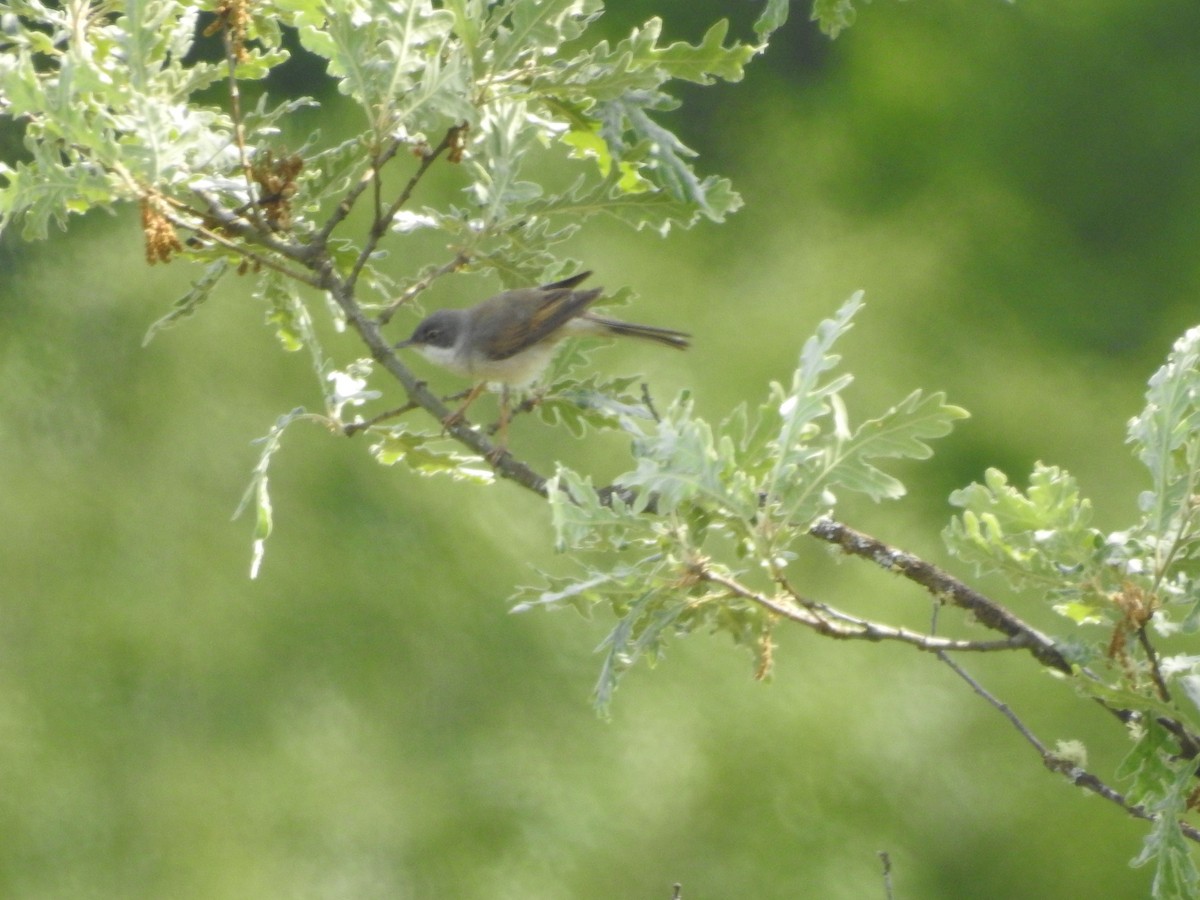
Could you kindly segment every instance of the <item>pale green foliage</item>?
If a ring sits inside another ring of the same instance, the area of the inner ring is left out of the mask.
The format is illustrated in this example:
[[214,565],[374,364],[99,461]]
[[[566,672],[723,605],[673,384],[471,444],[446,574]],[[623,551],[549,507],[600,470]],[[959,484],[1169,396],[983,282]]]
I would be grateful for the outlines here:
[[273,528],[273,513],[269,490],[269,466],[272,458],[280,448],[283,434],[289,425],[304,415],[304,410],[297,408],[279,417],[268,434],[259,441],[263,447],[251,481],[234,514],[235,519],[253,505],[255,512],[255,520],[253,553],[250,571],[251,577],[255,577],[261,565],[265,549],[265,543]]
[[[1161,631],[1196,631],[1200,589],[1198,581],[1197,480],[1200,470],[1200,328],[1191,330],[1177,342],[1165,365],[1151,378],[1143,412],[1129,422],[1129,440],[1150,474],[1151,488],[1138,496],[1142,518],[1125,530],[1106,536],[1090,526],[1091,506],[1072,477],[1060,468],[1037,465],[1024,492],[1010,485],[1003,473],[989,469],[984,482],[953,493],[950,501],[965,510],[943,533],[951,550],[983,572],[1001,572],[1015,587],[1039,589],[1073,620],[1115,623],[1125,615],[1110,596],[1113,591],[1138,591],[1154,605],[1154,626]],[[1062,606],[1064,597],[1074,602]]]
[[[180,0],[57,4],[0,1],[0,117],[22,129],[24,156],[0,163],[0,228],[21,223],[25,237],[40,238],[75,214],[139,200],[151,231],[191,230],[201,238],[148,255],[198,261],[204,269],[146,337],[197,313],[233,265],[253,277],[253,292],[285,351],[308,350],[325,408],[318,414],[295,408],[272,425],[240,508],[255,510],[253,576],[274,523],[267,471],[288,426],[303,419],[344,434],[366,429],[374,458],[420,475],[491,482],[494,468],[450,439],[439,421],[394,418],[417,410],[415,402],[363,419],[351,411],[382,398],[378,366],[392,363],[377,329],[432,280],[466,268],[511,286],[564,277],[574,266],[560,258],[561,244],[596,215],[662,234],[706,218],[718,223],[742,205],[729,180],[697,170],[695,157],[659,115],[678,106],[673,83],[735,82],[789,15],[790,0],[765,0],[755,28],[758,45],[729,40],[727,23],[715,22],[697,43],[664,43],[657,17],[615,42],[591,38],[603,0],[266,0],[251,7],[243,51],[213,64],[194,45],[223,39],[201,32],[202,4]],[[718,425],[699,418],[686,391],[659,415],[634,376],[602,380],[583,371],[584,353],[575,345],[561,354],[535,391],[543,426],[620,431],[632,444],[631,468],[605,489],[563,464],[545,486],[558,549],[570,554],[569,570],[521,592],[517,607],[610,608],[617,621],[605,641],[596,701],[603,708],[629,665],[659,659],[669,639],[699,629],[723,633],[754,652],[765,675],[779,596],[796,613],[806,601],[792,590],[794,547],[849,491],[877,501],[902,497],[905,487],[887,467],[889,460],[922,459],[965,413],[937,393],[911,392],[880,415],[854,423],[842,398],[852,376],[838,372],[838,346],[863,303],[856,294],[805,343],[789,384],[774,384],[758,409],[740,406]],[[1060,644],[1079,667],[1081,691],[1132,718],[1135,745],[1121,769],[1130,799],[1156,818],[1138,863],[1154,863],[1156,897],[1194,896],[1200,883],[1177,821],[1187,808],[1197,764],[1177,732],[1200,725],[1200,655],[1151,653],[1148,633],[1194,635],[1200,626],[1200,328],[1187,333],[1150,384],[1145,411],[1130,423],[1129,440],[1151,474],[1137,523],[1108,536],[1090,526],[1091,507],[1066,471],[1038,464],[1025,491],[994,470],[950,498],[962,511],[944,533],[957,556],[1041,598],[1083,635]],[[225,83],[262,79],[287,58],[281,38],[287,28],[318,58],[360,116],[361,134],[337,143],[315,132],[297,146],[279,147],[284,119],[313,102],[304,98],[235,104]],[[447,256],[383,272],[382,253],[418,230],[434,230]],[[432,162],[456,167],[461,199],[436,206],[395,184],[413,186]],[[336,360],[321,341],[351,324],[371,346],[372,359]],[[853,23],[854,0],[814,0],[811,17],[831,36]],[[375,207],[367,236],[332,210]],[[1067,741],[1060,752],[1082,766],[1085,748]],[[853,636],[912,636],[879,628]],[[810,623],[832,627],[817,603]],[[392,367],[411,399],[418,390]],[[285,190],[266,187],[287,171]]]
[[[114,11],[102,15],[84,3],[55,8],[36,3],[0,6],[0,11],[21,15],[17,22],[41,27],[18,28],[5,35],[6,47],[0,58],[0,109],[6,117],[25,122],[25,146],[31,159],[0,170],[9,183],[0,193],[0,224],[22,215],[25,237],[45,237],[49,220],[64,224],[68,214],[141,196],[141,185],[182,186],[209,172],[220,159],[232,165],[232,122],[218,107],[192,104],[191,96],[224,76],[224,66],[194,61],[183,63],[196,35],[198,4],[158,0],[114,6]],[[286,58],[268,32],[264,34],[261,48],[250,50],[238,73],[240,78],[259,78]]]
[[1173,739],[1153,722],[1155,717],[1181,722],[1194,731],[1200,723],[1200,655],[1150,655],[1137,635],[1145,630],[1164,638],[1176,634],[1194,635],[1200,628],[1200,536],[1197,523],[1200,465],[1200,328],[1193,328],[1177,341],[1165,364],[1150,379],[1144,410],[1129,422],[1129,442],[1148,471],[1150,487],[1137,498],[1142,517],[1126,529],[1106,536],[1090,526],[1091,506],[1072,477],[1060,468],[1037,465],[1024,492],[1009,484],[1003,473],[989,469],[983,482],[953,493],[950,500],[964,510],[943,533],[953,553],[973,563],[978,571],[1003,574],[1014,587],[1033,590],[1083,632],[1068,642],[1078,663],[1089,667],[1089,677],[1079,680],[1080,688],[1114,708],[1142,711],[1146,725],[1118,774],[1131,781],[1130,798],[1158,816],[1137,863],[1155,862],[1155,897],[1193,897],[1200,881],[1178,824],[1194,784],[1195,760],[1180,755]]
[[[244,211],[253,190],[246,170],[289,157],[299,160],[281,236],[307,242],[390,144],[398,166],[427,152],[449,129],[465,127],[461,158],[462,202],[443,206],[406,206],[392,224],[397,242],[414,229],[436,229],[456,255],[508,285],[525,285],[562,266],[556,247],[597,214],[662,234],[705,217],[719,221],[742,204],[727,179],[695,172],[692,152],[654,117],[678,104],[668,92],[671,82],[736,81],[762,46],[728,41],[728,25],[716,22],[697,44],[661,41],[662,22],[654,17],[616,44],[588,39],[589,28],[603,12],[602,0],[503,0],[390,0],[281,0],[253,5],[235,78],[261,79],[286,58],[281,29],[293,28],[304,48],[324,59],[338,89],[362,110],[363,134],[336,144],[315,132],[300,147],[279,147],[281,121],[310,102],[305,98],[242,104],[241,139],[225,98],[196,94],[228,79],[226,62],[201,62],[194,44],[221,49],[222,34],[204,34],[199,2],[149,1],[59,8],[36,2],[0,3],[6,29],[0,59],[0,114],[23,125],[26,160],[0,164],[0,227],[22,221],[26,237],[44,237],[51,220],[64,227],[69,215],[137,199],[164,215],[221,232],[205,215],[207,206]],[[251,265],[221,242],[206,238],[183,246],[174,255],[204,264],[203,274],[148,331],[147,338],[197,312],[233,265],[253,272],[254,290],[285,351],[308,350],[325,399],[323,415],[309,417],[338,427],[348,402],[329,387],[335,364],[322,346],[321,304],[286,273],[299,271],[294,257],[274,266]],[[602,382],[563,363],[546,382],[541,417],[578,433],[589,427],[618,428],[646,413],[631,377]],[[381,426],[372,450],[381,462],[403,464],[415,473],[479,478],[478,461],[445,449],[438,422],[429,428]],[[373,312],[426,276],[428,265],[395,282],[376,266],[379,253],[364,253],[363,241],[340,230],[319,244],[335,270],[355,273],[360,305]],[[257,497],[256,561],[271,525],[265,469],[295,413],[273,427],[249,497]],[[556,158],[570,160],[566,186],[555,191],[546,185],[545,166]],[[343,313],[330,305],[333,329],[344,328]]]
[[402,461],[413,471],[423,475],[444,474],[456,480],[464,480],[484,484],[494,482],[494,475],[481,458],[466,456],[437,446],[439,440],[427,434],[415,433],[402,426],[388,427],[371,449],[377,460],[386,465],[393,465]]
[[[852,428],[841,395],[852,376],[830,374],[840,358],[831,351],[863,303],[857,293],[805,343],[789,390],[777,384],[752,419],[743,406],[717,427],[698,417],[686,392],[632,443],[635,468],[615,480],[616,495],[600,498],[589,480],[561,466],[551,486],[550,499],[559,550],[570,550],[579,564],[574,575],[547,578],[545,587],[523,591],[518,608],[567,605],[584,609],[594,603],[610,604],[619,619],[604,647],[606,656],[596,702],[606,704],[621,672],[640,657],[657,658],[667,637],[702,627],[729,633],[736,642],[756,650],[772,624],[761,609],[694,575],[698,565],[727,574],[748,567],[774,579],[784,578],[793,543],[803,537],[814,520],[833,511],[839,490],[861,493],[877,500],[901,497],[904,485],[878,466],[883,459],[925,458],[931,453],[925,441],[946,435],[964,412],[937,395],[912,394],[882,415]],[[605,551],[606,555],[582,562],[580,550]]]
[[188,291],[173,303],[172,310],[151,325],[143,340],[143,345],[148,344],[159,331],[175,324],[179,321],[194,314],[202,303],[208,300],[213,290],[229,269],[229,261],[223,257],[208,264],[200,277],[195,280]]
[[821,30],[830,36],[835,37],[843,30],[853,24],[856,14],[853,4],[853,0],[814,0],[812,18],[819,23]]
[[948,526],[945,537],[958,556],[975,564],[977,569],[1001,571],[1016,588],[1055,589],[1061,585],[1064,575],[1076,575],[1082,583],[1093,577],[1100,563],[1104,537],[1088,526],[1091,516],[1091,502],[1080,498],[1076,481],[1061,469],[1037,464],[1031,477],[1026,493],[1008,484],[1005,474],[993,468],[986,471],[984,484],[975,484],[951,494],[951,503],[966,510]]
[[[683,144],[650,116],[676,104],[662,88],[670,81],[738,80],[757,47],[724,43],[727,27],[716,23],[698,45],[658,43],[662,23],[653,19],[614,49],[605,42],[562,53],[603,10],[599,0],[556,0],[547,3],[399,2],[281,0],[255,6],[247,58],[238,66],[238,78],[261,77],[287,57],[279,46],[279,25],[294,27],[306,49],[326,59],[341,91],[359,103],[374,143],[396,134],[417,143],[463,121],[472,126],[467,158],[475,207],[430,212],[438,226],[467,221],[470,227],[456,235],[480,251],[528,272],[546,267],[541,253],[516,254],[519,245],[561,240],[576,229],[586,206],[640,226],[689,225],[699,214],[718,220],[741,204],[725,180],[695,175]],[[0,222],[23,218],[27,236],[43,237],[50,219],[62,224],[70,213],[142,196],[148,188],[167,192],[197,187],[232,194],[231,206],[244,199],[231,120],[221,107],[196,103],[193,94],[224,77],[223,66],[191,60],[199,5],[168,0],[153,0],[84,19],[34,3],[0,7],[17,13],[15,38],[0,59],[3,114],[25,122],[30,160],[1,169]],[[361,145],[350,167],[341,148],[324,149],[315,141],[306,155],[299,203],[314,211],[334,198],[369,160]],[[538,179],[522,178],[539,148],[581,146],[598,166],[561,198],[546,194]],[[295,107],[289,103],[247,111],[245,126],[250,151],[270,146],[278,118]],[[546,232],[546,221],[566,213],[569,227]]]
[[1177,825],[1188,810],[1197,768],[1196,760],[1182,761],[1175,757],[1170,735],[1161,727],[1150,720],[1146,732],[1123,762],[1117,774],[1130,781],[1129,799],[1156,816],[1141,852],[1133,861],[1134,865],[1154,864],[1155,872],[1152,883],[1152,895],[1160,900],[1184,900],[1195,897],[1200,886],[1200,876],[1193,861],[1190,846]]
[[1151,476],[1151,488],[1139,497],[1139,507],[1146,516],[1131,537],[1147,571],[1151,572],[1173,600],[1182,600],[1193,606],[1200,602],[1200,588],[1196,583],[1200,553],[1200,526],[1197,521],[1200,503],[1197,498],[1200,475],[1200,328],[1193,328],[1177,341],[1166,363],[1150,380],[1146,409],[1129,423],[1129,440]]

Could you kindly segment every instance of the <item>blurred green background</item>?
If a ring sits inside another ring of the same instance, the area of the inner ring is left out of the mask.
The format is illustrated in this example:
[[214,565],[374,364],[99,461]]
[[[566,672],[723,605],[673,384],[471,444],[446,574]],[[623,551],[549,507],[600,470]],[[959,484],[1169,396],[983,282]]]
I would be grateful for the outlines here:
[[[288,408],[321,404],[306,355],[283,356],[259,309],[235,283],[188,322],[141,348],[143,333],[195,275],[183,266],[144,268],[135,218],[94,214],[46,245],[0,242],[0,889],[3,897],[668,898],[679,881],[685,898],[883,897],[878,851],[890,852],[897,898],[1134,897],[1148,894],[1149,872],[1129,868],[1144,828],[1046,772],[1012,728],[934,660],[897,647],[836,644],[781,627],[773,682],[753,682],[753,661],[723,639],[698,636],[672,645],[663,664],[628,675],[605,722],[588,705],[608,619],[508,612],[507,596],[539,566],[556,568],[544,507],[519,489],[430,482],[372,463],[364,443],[293,427],[271,472],[277,524],[259,580],[248,580],[251,522],[229,520],[259,452],[252,441]],[[805,3],[741,84],[691,89],[671,121],[700,153],[701,171],[731,175],[747,206],[727,223],[660,238],[596,225],[569,247],[609,288],[630,285],[642,296],[628,317],[692,330],[696,348],[686,356],[613,346],[594,355],[608,372],[644,371],[661,402],[686,386],[712,419],[788,377],[804,337],[858,287],[869,303],[841,351],[858,380],[850,394],[852,416],[872,416],[916,387],[943,391],[973,413],[927,464],[902,469],[911,496],[893,506],[847,505],[841,518],[969,576],[940,549],[949,492],[997,465],[1021,482],[1037,458],[1075,472],[1106,530],[1131,522],[1143,476],[1124,443],[1124,426],[1174,338],[1198,321],[1200,5],[1188,2],[878,0],[832,44],[805,22]],[[1046,741],[1082,739],[1104,777],[1126,749],[1119,727],[1023,657],[966,661]],[[811,547],[795,575],[804,593],[891,621],[927,622],[929,599],[903,582]],[[672,36],[695,40],[715,17],[733,14],[744,36],[758,4],[613,2],[604,26],[615,36],[658,13]],[[525,419],[515,426],[513,449],[608,476],[620,469],[621,441],[577,444]],[[1063,634],[1041,600],[986,586],[1023,616]],[[495,283],[459,278],[455,303],[481,298]],[[397,272],[426,263],[394,243]],[[360,352],[346,337],[331,344],[345,361]]]

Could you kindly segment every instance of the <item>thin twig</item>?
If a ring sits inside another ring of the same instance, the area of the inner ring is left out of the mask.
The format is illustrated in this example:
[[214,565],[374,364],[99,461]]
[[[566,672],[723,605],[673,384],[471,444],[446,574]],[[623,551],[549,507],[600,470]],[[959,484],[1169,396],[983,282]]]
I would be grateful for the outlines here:
[[[440,143],[422,156],[421,163],[397,198],[384,214],[376,216],[364,245],[345,279],[347,288],[352,289],[364,267],[381,239],[402,207],[407,203],[419,182],[439,156],[458,142],[466,126],[457,125],[449,128]],[[378,171],[378,165],[372,165],[372,172]]]
[[1020,636],[1004,641],[973,641],[944,638],[860,619],[838,612],[834,615],[826,615],[833,611],[821,604],[805,600],[801,606],[756,591],[730,577],[714,571],[707,567],[701,567],[698,573],[701,579],[721,586],[734,595],[750,601],[776,615],[810,628],[827,637],[849,640],[864,640],[872,642],[895,641],[907,644],[928,652],[993,652],[1020,649],[1026,645]]
[[656,408],[649,390],[649,385],[645,382],[641,382],[642,399],[644,404],[654,422],[661,423],[661,418]]
[[319,232],[314,237],[313,242],[314,246],[323,248],[334,230],[348,217],[361,194],[372,182],[377,172],[398,153],[404,142],[398,139],[393,139],[384,150],[374,157],[371,165],[348,191]]
[[[206,240],[221,246],[259,266],[271,269],[297,281],[315,287],[319,286],[316,277],[312,274],[296,271],[274,260],[270,257],[257,253],[217,232],[198,224],[190,223],[169,210],[164,210],[164,215],[175,226],[190,231]],[[172,199],[164,196],[163,199],[170,203]]]
[[990,692],[953,660],[941,652],[934,654],[971,687],[973,691],[985,700],[1004,716],[1022,736],[1027,742],[1031,744],[1044,760],[1049,759],[1052,755],[1046,747],[1020,719],[1010,707]]
[[1136,631],[1137,637],[1149,664],[1149,669],[1156,690],[1161,700],[1168,703],[1172,702],[1171,695],[1160,668],[1157,654],[1153,645],[1150,641],[1146,631],[1146,626],[1144,622]]
[[[848,553],[866,559],[923,587],[939,600],[948,600],[957,606],[970,612],[981,624],[1010,636],[1046,666],[1073,677],[1077,672],[1049,637],[1026,623],[999,604],[936,567],[914,555],[890,546],[872,537],[831,519],[822,519],[812,526],[808,534],[840,547]],[[1200,740],[1179,722],[1160,715],[1155,720],[1179,739],[1181,752],[1190,758],[1200,755]],[[1097,696],[1094,700],[1123,722],[1128,723],[1136,718],[1136,713],[1127,709],[1116,708]],[[1095,678],[1085,668],[1081,674]]]
[[881,861],[883,882],[885,890],[885,900],[893,900],[893,889],[891,877],[891,861],[889,851],[879,851],[877,855]]
[[[197,214],[203,218],[215,221],[224,231],[266,248],[280,255],[297,262],[314,271],[317,267],[308,245],[268,230],[264,230],[247,221],[225,207],[208,191],[193,188],[193,192],[205,205],[207,212]],[[316,279],[311,280],[300,276],[300,280],[318,287]],[[177,204],[184,208],[191,210],[182,204]]]
[[366,430],[383,421],[396,417],[421,407],[416,402],[410,401],[402,405],[381,413],[369,419],[357,421],[345,424],[341,430],[345,436],[350,437],[359,432]]
[[227,19],[222,23],[221,31],[228,72],[231,117],[234,125],[234,136],[244,177],[246,181],[250,216],[254,223],[261,230],[268,230],[258,208],[255,190],[255,183],[246,143],[240,97],[240,90],[236,76],[237,56],[232,30]]
[[400,308],[409,303],[418,295],[429,287],[436,279],[452,273],[463,267],[471,259],[465,251],[459,251],[452,260],[426,273],[395,299],[375,318],[379,325],[386,325]]
[[[935,656],[967,683],[975,693],[1000,712],[1041,757],[1044,764],[1048,769],[1064,776],[1074,785],[1104,798],[1114,803],[1136,818],[1153,821],[1156,817],[1138,805],[1132,804],[1119,792],[1107,785],[1097,776],[1071,761],[1049,750],[1020,719],[1011,708],[990,692],[945,653],[936,650]],[[1184,822],[1178,822],[1181,832],[1192,841],[1200,843],[1200,830]]]

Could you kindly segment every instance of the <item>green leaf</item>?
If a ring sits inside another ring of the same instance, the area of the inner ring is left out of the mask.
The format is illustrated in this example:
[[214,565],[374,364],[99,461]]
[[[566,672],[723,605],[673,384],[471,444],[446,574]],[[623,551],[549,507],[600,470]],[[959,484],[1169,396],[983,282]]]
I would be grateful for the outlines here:
[[1128,439],[1151,475],[1151,489],[1139,497],[1139,505],[1145,514],[1141,529],[1143,542],[1149,549],[1152,571],[1159,573],[1190,544],[1194,550],[1197,534],[1195,497],[1200,489],[1200,331],[1199,327],[1190,330],[1176,342],[1165,364],[1150,378],[1144,410],[1129,423]]
[[402,426],[394,426],[383,430],[383,434],[371,447],[371,452],[381,464],[390,466],[402,462],[415,473],[423,476],[446,475],[455,480],[486,484],[494,483],[495,475],[492,469],[482,465],[482,458],[439,449],[434,444],[445,441],[439,436],[411,432]]
[[468,164],[473,175],[471,191],[481,211],[485,225],[494,226],[512,217],[519,219],[528,205],[542,197],[544,190],[540,182],[523,177],[525,166],[540,138],[538,129],[530,126],[531,115],[525,102],[495,102],[487,108],[479,123],[480,133],[474,142],[481,150]]
[[263,273],[258,281],[255,292],[265,301],[268,307],[265,319],[266,323],[274,328],[281,345],[286,352],[295,352],[310,346],[314,354],[314,367],[319,375],[324,370],[324,358],[314,331],[311,315],[302,300],[295,282],[273,271]]
[[513,599],[524,596],[530,597],[515,603],[510,612],[523,613],[536,608],[552,609],[562,607],[571,607],[586,617],[590,617],[592,605],[605,597],[607,593],[600,590],[611,582],[620,580],[623,576],[619,569],[612,572],[595,572],[583,578],[554,578],[542,573],[546,583],[542,588],[523,587],[514,595]]
[[[699,44],[693,46],[684,42],[675,42],[666,47],[652,51],[651,60],[671,77],[706,85],[713,83],[716,77],[732,83],[740,81],[744,74],[744,67],[759,50],[751,45],[736,43],[727,49],[723,44],[729,29],[729,21],[722,19],[710,27]],[[647,26],[653,23],[661,27],[661,20],[653,19]]]
[[193,282],[189,290],[173,303],[171,311],[152,324],[143,338],[142,345],[146,346],[160,331],[175,324],[180,320],[194,314],[200,305],[206,301],[217,284],[229,269],[229,262],[227,258],[221,257],[209,263],[200,277]]
[[863,305],[863,291],[851,295],[832,319],[822,320],[815,333],[804,344],[790,390],[785,393],[779,384],[773,385],[772,398],[780,424],[773,448],[775,460],[773,473],[765,489],[767,504],[779,503],[784,492],[788,495],[786,515],[805,521],[818,515],[819,497],[798,475],[798,469],[814,464],[822,451],[811,443],[820,430],[814,421],[830,412],[832,398],[851,383],[853,377],[847,374],[822,383],[821,376],[840,362],[840,356],[831,352],[833,346],[852,326],[853,317]]
[[690,201],[678,198],[663,190],[649,190],[641,180],[632,191],[624,183],[624,170],[613,172],[602,183],[591,183],[581,177],[566,191],[529,204],[524,211],[527,215],[579,222],[596,215],[618,221],[637,230],[648,228],[665,237],[673,227],[690,229],[703,215],[714,221],[723,221],[725,216],[739,209],[743,203],[727,179],[708,178],[703,186],[706,208],[702,209]]
[[840,486],[866,494],[874,500],[893,499],[903,495],[904,487],[898,480],[877,468],[869,460],[884,458],[928,459],[933,451],[924,441],[943,437],[951,431],[955,420],[967,417],[966,410],[946,404],[944,394],[936,393],[924,398],[918,389],[880,417],[863,423],[848,441],[836,443],[827,455],[828,474],[823,479],[831,486]]
[[273,529],[273,514],[269,490],[268,472],[273,455],[280,449],[283,433],[291,423],[306,415],[304,408],[297,408],[278,418],[266,436],[255,442],[262,444],[263,448],[252,475],[251,481],[233,515],[236,520],[252,503],[255,509],[255,523],[250,578],[256,578],[260,570],[265,551],[265,543]]
[[398,123],[409,133],[431,130],[450,121],[475,120],[475,107],[469,102],[469,62],[456,49],[451,37],[456,18],[452,12],[435,8],[429,0],[415,0],[397,5],[350,0],[334,4],[314,4],[305,0],[279,0],[277,5],[295,26],[303,47],[328,61],[328,72],[338,80],[338,91],[354,98],[367,113],[372,130],[391,132]]
[[598,495],[590,478],[586,478],[559,464],[554,476],[547,482],[547,494],[555,536],[555,549],[560,552],[588,549],[621,549],[635,542],[646,543],[649,525],[646,517],[636,514],[615,495],[606,503]]
[[502,0],[491,10],[485,30],[494,35],[494,53],[493,71],[501,71],[514,66],[522,59],[553,55],[561,45],[579,36],[588,23],[601,13],[603,6],[602,0],[539,0],[533,3],[526,0]]
[[[946,404],[943,393],[926,396],[917,390],[882,415],[853,429],[840,392],[851,383],[850,375],[826,376],[841,361],[831,348],[850,329],[854,315],[862,307],[862,293],[853,294],[833,319],[824,320],[805,344],[789,391],[774,383],[769,403],[760,410],[759,422],[750,430],[744,411],[737,424],[736,441],[748,449],[740,454],[739,463],[744,471],[765,472],[764,462],[769,458],[770,474],[764,478],[762,494],[767,517],[758,532],[773,544],[787,543],[796,529],[804,529],[834,505],[836,487],[861,492],[875,500],[898,498],[904,494],[903,483],[877,466],[876,460],[891,458],[927,459],[932,453],[927,441],[948,434],[954,421],[968,415],[960,408]],[[774,440],[764,440],[770,426],[777,430]]]
[[765,42],[774,31],[786,24],[790,10],[791,0],[766,0],[763,11],[754,24],[754,30],[760,41]]
[[[597,111],[602,125],[602,134],[616,156],[643,155],[647,161],[641,173],[666,190],[675,198],[695,205],[702,211],[708,213],[707,182],[698,177],[688,159],[696,156],[695,151],[683,144],[675,134],[652,120],[645,110],[668,108],[666,95],[639,92],[626,92],[620,97],[600,104]],[[632,148],[624,135],[631,131],[634,144]]]
[[[964,510],[942,533],[947,546],[955,555],[975,565],[979,573],[1000,572],[1016,587],[1052,588],[1059,591],[1072,585],[1082,585],[1102,574],[1100,554],[1105,545],[1104,536],[1090,525],[1091,502],[1081,497],[1076,481],[1065,470],[1037,463],[1031,476],[1027,492],[1010,485],[1002,471],[987,469],[983,484],[973,484],[951,494],[950,502]],[[1078,619],[1075,607],[1067,605],[1059,611]],[[1091,615],[1090,605],[1082,614]]]
[[632,419],[650,419],[651,415],[638,395],[629,392],[629,388],[639,381],[638,377],[627,377],[605,380],[594,375],[581,382],[572,379],[555,385],[538,401],[537,408],[540,417],[549,424],[565,426],[576,438],[583,437],[588,430],[633,430],[627,423]]
[[835,39],[841,31],[853,24],[856,16],[856,12],[853,6],[853,0],[814,0],[811,19],[818,22],[821,31]]
[[1200,880],[1191,850],[1191,845],[1181,831],[1180,822],[1188,811],[1198,764],[1196,760],[1180,760],[1164,730],[1150,719],[1143,736],[1120,767],[1119,774],[1132,779],[1133,785],[1129,793],[1129,801],[1140,804],[1154,819],[1141,851],[1132,863],[1135,867],[1153,863],[1155,868],[1151,896],[1165,900],[1188,900],[1197,896]]
[[534,74],[532,85],[537,92],[554,97],[561,103],[576,101],[575,116],[584,116],[584,109],[596,101],[607,101],[638,91],[652,94],[673,78],[707,85],[718,79],[735,82],[743,77],[745,64],[751,60],[761,48],[736,42],[726,47],[724,41],[728,33],[728,23],[724,19],[712,25],[697,46],[682,41],[659,47],[663,21],[655,16],[639,28],[634,28],[629,37],[610,47],[607,41],[603,41],[554,67]]
[[756,516],[759,504],[757,484],[741,470],[728,442],[723,440],[719,448],[710,423],[694,416],[694,405],[685,391],[668,408],[650,433],[634,441],[633,453],[637,463],[636,469],[620,476],[614,482],[624,487],[638,489],[639,497],[635,509],[642,509],[653,500],[661,515],[687,511],[693,504],[712,514],[745,525]]
[[598,648],[604,655],[601,672],[594,690],[594,704],[599,711],[607,710],[621,675],[645,655],[655,662],[662,656],[667,631],[674,626],[684,610],[684,606],[678,603],[663,605],[661,591],[647,591],[635,600],[627,614],[620,619]]

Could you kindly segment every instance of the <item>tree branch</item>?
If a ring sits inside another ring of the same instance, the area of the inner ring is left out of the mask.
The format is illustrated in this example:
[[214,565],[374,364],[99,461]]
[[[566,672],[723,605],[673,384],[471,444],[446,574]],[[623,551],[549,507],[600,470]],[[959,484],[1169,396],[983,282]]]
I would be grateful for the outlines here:
[[872,642],[895,641],[908,644],[926,652],[966,651],[987,652],[1022,649],[1027,645],[1019,636],[1007,641],[972,641],[944,638],[873,622],[836,611],[815,602],[805,601],[799,606],[754,590],[732,578],[701,564],[697,575],[703,580],[723,587],[731,594],[750,601],[774,614],[807,627],[827,637],[846,640],[864,640]]
[[1068,675],[1074,674],[1073,667],[1050,638],[987,597],[930,563],[834,520],[826,518],[818,521],[809,530],[810,535],[839,547],[846,553],[866,559],[923,587],[936,598],[948,600],[956,606],[970,612],[981,624],[1007,635],[1046,666]]
[[[411,401],[427,411],[439,421],[446,422],[451,412],[397,356],[390,345],[383,337],[377,324],[365,316],[353,296],[352,286],[338,279],[328,267],[322,275],[322,287],[327,290],[346,316],[348,323],[359,335],[375,360],[401,384]],[[484,433],[465,420],[459,420],[445,427],[449,435],[485,459],[492,461],[497,474],[543,497],[547,497],[546,478],[505,450],[501,452]]]

